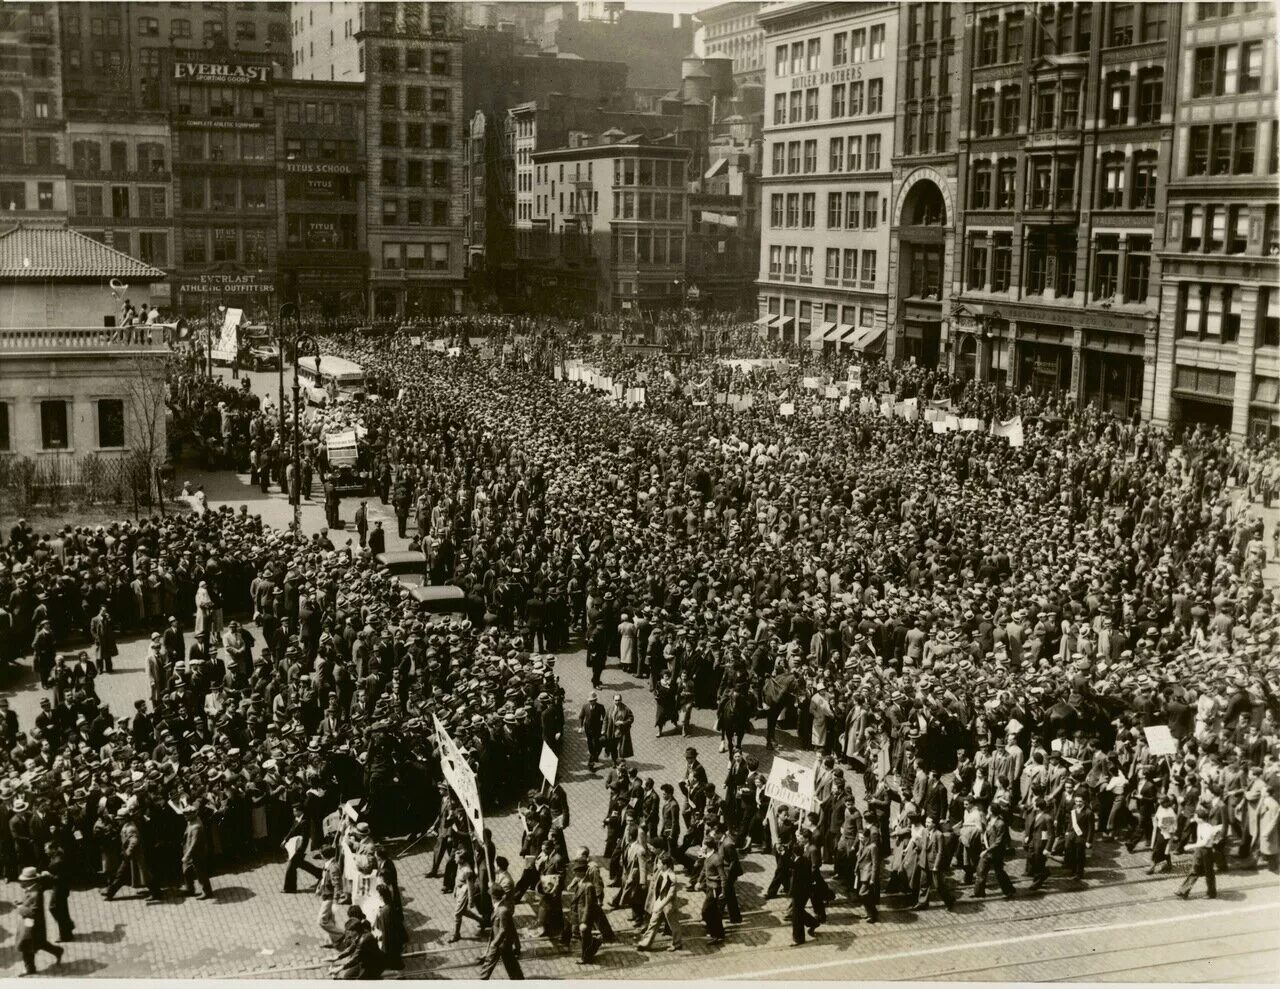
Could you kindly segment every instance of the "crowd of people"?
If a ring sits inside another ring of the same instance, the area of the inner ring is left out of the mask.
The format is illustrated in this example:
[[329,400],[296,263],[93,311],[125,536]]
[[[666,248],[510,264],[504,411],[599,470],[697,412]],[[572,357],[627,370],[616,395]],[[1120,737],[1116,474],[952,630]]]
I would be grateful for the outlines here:
[[[485,965],[520,972],[511,908],[526,892],[537,898],[539,931],[588,962],[611,931],[604,872],[650,948],[663,930],[680,946],[679,887],[699,889],[707,939],[717,944],[740,915],[736,889],[743,854],[772,853],[777,864],[768,892],[788,895],[795,944],[822,924],[834,881],[875,921],[881,895],[951,905],[957,871],[981,898],[990,882],[1015,895],[1007,867],[1023,844],[1029,883],[1086,878],[1099,841],[1149,848],[1153,872],[1193,851],[1184,893],[1226,866],[1278,867],[1280,618],[1264,575],[1269,549],[1250,495],[1272,496],[1278,462],[1275,444],[1243,448],[1200,428],[1172,434],[1048,397],[1011,393],[914,366],[861,365],[861,395],[845,410],[811,395],[803,379],[847,380],[844,361],[814,358],[734,370],[713,354],[642,354],[534,328],[515,362],[437,352],[406,333],[322,340],[322,352],[352,359],[398,388],[359,409],[382,500],[393,504],[433,583],[460,584],[469,617],[427,623],[406,591],[374,565],[363,528],[350,540],[328,529],[302,540],[229,510],[40,538],[19,525],[3,549],[0,601],[9,601],[11,658],[31,652],[54,696],[27,734],[8,718],[0,854],[8,873],[49,868],[53,855],[113,890],[131,879],[157,894],[186,875],[179,810],[203,826],[210,857],[244,855],[300,827],[323,850],[322,818],[351,797],[362,799],[371,839],[430,830],[456,915],[494,932]],[[428,726],[438,714],[475,763],[483,800],[494,805],[506,783],[535,784],[540,741],[561,752],[565,701],[551,654],[582,642],[595,684],[611,662],[650,683],[656,735],[698,722],[716,727],[729,766],[719,788],[693,752],[678,780],[644,779],[627,764],[637,717],[620,699],[588,701],[578,718],[592,761],[608,752],[604,862],[565,844],[570,808],[560,789],[528,797],[518,881],[443,786]],[[151,622],[152,699],[126,720],[101,707],[92,683],[108,666],[102,629],[142,628]],[[761,763],[742,746],[755,730],[773,748],[780,728],[819,758],[813,800],[800,810],[768,799]],[[357,910],[340,936],[338,972],[372,971],[387,938]],[[571,357],[623,384],[644,383],[644,404],[630,404],[563,379]],[[906,398],[981,422],[982,429],[945,431],[895,405]],[[68,660],[58,648],[74,628],[93,634],[96,652]],[[45,629],[55,590],[76,617]],[[1020,444],[986,428],[1021,415]],[[1153,754],[1152,728],[1167,729],[1174,751]],[[716,394],[754,395],[751,406],[719,403]],[[310,870],[305,844],[288,865]],[[264,643],[234,620],[253,619]]]

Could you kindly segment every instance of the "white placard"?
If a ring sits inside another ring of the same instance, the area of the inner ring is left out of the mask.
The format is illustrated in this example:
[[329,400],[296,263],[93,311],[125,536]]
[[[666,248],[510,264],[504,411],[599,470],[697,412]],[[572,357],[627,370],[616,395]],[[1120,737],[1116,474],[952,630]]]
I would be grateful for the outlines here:
[[802,810],[807,813],[814,811],[816,803],[814,794],[815,780],[813,769],[780,757],[775,757],[765,787],[766,794],[770,799]]
[[551,787],[556,784],[558,768],[558,758],[544,740],[539,763],[539,768],[544,778]]
[[1175,755],[1177,751],[1177,743],[1167,726],[1150,726],[1143,729],[1151,753],[1158,756]]
[[779,409],[779,414],[783,416],[791,416],[795,414],[795,405],[791,402],[785,402],[780,404]]

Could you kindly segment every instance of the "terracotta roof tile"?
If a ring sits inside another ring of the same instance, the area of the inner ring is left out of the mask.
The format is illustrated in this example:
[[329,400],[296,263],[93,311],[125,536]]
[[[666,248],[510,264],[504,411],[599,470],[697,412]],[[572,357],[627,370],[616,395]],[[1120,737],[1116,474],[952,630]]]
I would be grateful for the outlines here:
[[0,279],[120,279],[126,282],[150,282],[163,280],[166,276],[163,271],[60,224],[44,224],[24,222],[0,233]]

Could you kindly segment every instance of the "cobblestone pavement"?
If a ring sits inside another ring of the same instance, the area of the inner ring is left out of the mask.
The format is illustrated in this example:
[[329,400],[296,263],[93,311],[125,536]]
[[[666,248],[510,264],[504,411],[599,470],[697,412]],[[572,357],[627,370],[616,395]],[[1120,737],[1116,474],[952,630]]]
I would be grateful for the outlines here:
[[[633,948],[637,934],[620,911],[612,915],[621,943],[606,946],[588,967],[537,937],[531,908],[518,908],[525,975],[543,978],[861,978],[1053,980],[1275,980],[1280,973],[1275,920],[1280,888],[1270,873],[1233,871],[1219,878],[1219,900],[1205,901],[1201,887],[1188,904],[1173,898],[1173,877],[1146,877],[1147,858],[1102,841],[1093,848],[1086,884],[1055,878],[1038,894],[974,902],[963,887],[957,911],[911,912],[888,900],[879,926],[867,926],[841,898],[814,941],[792,950],[782,901],[762,902],[773,860],[758,854],[747,857],[739,891],[745,919],[722,946],[710,947],[701,936],[696,895],[683,902],[687,951],[643,955]],[[172,897],[151,906],[138,897],[104,902],[95,890],[77,891],[70,902],[78,933],[57,973],[64,976],[323,978],[327,953],[315,919],[320,901],[310,894],[282,894],[284,855],[279,851],[256,867],[214,877],[215,901],[203,902]],[[405,975],[420,978],[473,978],[484,944],[468,924],[461,943],[447,946],[453,899],[440,893],[439,880],[426,879],[430,848],[422,843],[401,856],[399,866],[410,936]],[[691,737],[652,737],[652,705],[645,685],[610,667],[604,676],[603,700],[617,691],[636,712],[635,765],[659,782],[679,774],[685,745],[694,746],[717,784],[726,765],[712,728],[713,712],[698,711]],[[557,666],[569,696],[562,774],[573,812],[567,842],[600,851],[605,803],[601,774],[585,771],[585,745],[574,724],[578,707],[590,688],[582,652],[560,655]],[[265,498],[235,475],[182,473],[204,483],[212,505],[248,503],[273,524],[284,524],[292,511],[279,493]],[[126,712],[146,691],[142,640],[123,643],[115,674],[100,678],[100,692],[116,712]],[[0,892],[0,974],[15,974],[21,965],[13,949],[15,885]],[[40,696],[26,667],[2,689],[26,726],[33,720]],[[514,858],[520,827],[513,813],[487,816],[499,850]],[[305,507],[304,526],[310,532],[323,522],[319,506]],[[747,752],[770,764],[760,736],[748,737]],[[390,517],[374,497],[371,515]],[[391,520],[389,548],[401,547]]]

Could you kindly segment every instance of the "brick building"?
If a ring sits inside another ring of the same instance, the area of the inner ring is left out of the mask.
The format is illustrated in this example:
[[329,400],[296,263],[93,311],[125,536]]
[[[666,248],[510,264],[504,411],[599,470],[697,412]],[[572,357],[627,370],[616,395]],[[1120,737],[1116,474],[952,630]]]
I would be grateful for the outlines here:
[[462,20],[459,6],[441,3],[338,3],[332,5],[295,3],[292,9],[294,78],[363,83],[365,91],[366,195],[366,238],[369,256],[369,313],[376,318],[406,318],[461,311],[465,284],[463,154]]
[[1163,276],[1156,305],[1160,315],[1151,416],[1156,423],[1207,423],[1227,429],[1236,437],[1277,435],[1280,431],[1280,225],[1278,158],[1276,23],[1274,6],[1255,3],[1196,3],[1183,6],[1183,23],[1177,37],[1180,58],[1167,205],[1157,256]]
[[51,3],[16,3],[0,6],[0,208],[10,219],[67,216],[66,180],[67,156],[61,70],[57,54],[58,5]]

